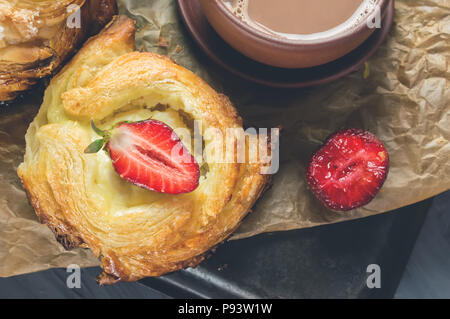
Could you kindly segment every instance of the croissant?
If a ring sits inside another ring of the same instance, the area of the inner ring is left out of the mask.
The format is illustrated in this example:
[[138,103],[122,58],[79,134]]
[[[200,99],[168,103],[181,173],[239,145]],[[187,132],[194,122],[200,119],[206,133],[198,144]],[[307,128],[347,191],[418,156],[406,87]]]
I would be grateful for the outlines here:
[[[99,277],[100,284],[109,284],[121,281],[134,281],[144,277],[160,275],[200,263],[211,249],[226,239],[237,227],[270,182],[270,175],[264,173],[270,163],[266,161],[249,161],[247,155],[244,162],[223,162],[206,159],[202,162],[198,188],[189,193],[174,195],[160,193],[141,188],[122,179],[114,170],[107,153],[85,154],[83,149],[97,137],[90,127],[90,120],[94,120],[102,129],[124,121],[140,121],[150,118],[194,132],[193,121],[203,123],[198,130],[203,137],[204,149],[210,147],[227,128],[242,128],[242,120],[228,98],[218,93],[192,72],[178,65],[167,57],[147,52],[134,52],[134,21],[124,16],[118,16],[98,35],[87,41],[84,46],[51,82],[46,91],[40,111],[30,126],[26,135],[26,151],[24,162],[18,167],[18,173],[41,222],[47,224],[54,233],[58,241],[68,249],[76,247],[89,248],[100,259],[103,272]],[[260,146],[259,152],[265,149],[272,159],[273,141]],[[183,140],[184,145],[194,154],[190,140]],[[232,146],[237,148],[237,140],[233,136]]]
[[37,80],[49,75],[69,57],[87,36],[96,33],[108,22],[117,11],[117,5],[115,0],[62,0],[58,1],[46,0],[0,0],[0,101],[8,101],[13,99],[22,92],[28,89],[37,82]]

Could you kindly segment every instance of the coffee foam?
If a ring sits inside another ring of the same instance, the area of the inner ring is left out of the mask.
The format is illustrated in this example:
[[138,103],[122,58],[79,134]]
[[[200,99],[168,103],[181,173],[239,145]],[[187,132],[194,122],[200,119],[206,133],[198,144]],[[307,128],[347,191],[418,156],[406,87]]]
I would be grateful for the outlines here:
[[344,33],[349,30],[357,26],[369,16],[375,12],[375,10],[379,4],[379,0],[364,0],[358,9],[347,21],[333,28],[323,32],[308,34],[293,34],[276,32],[268,28],[263,25],[251,20],[248,15],[248,0],[221,0],[231,12],[242,21],[264,33],[277,37],[292,40],[312,40],[323,39],[335,36],[335,35]]

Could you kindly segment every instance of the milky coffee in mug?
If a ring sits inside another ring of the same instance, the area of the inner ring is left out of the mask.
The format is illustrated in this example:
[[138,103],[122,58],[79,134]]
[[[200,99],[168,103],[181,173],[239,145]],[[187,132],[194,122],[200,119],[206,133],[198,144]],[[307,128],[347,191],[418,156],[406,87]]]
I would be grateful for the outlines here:
[[318,39],[335,35],[345,31],[360,23],[364,19],[373,12],[377,4],[378,0],[220,0],[226,5],[233,14],[251,26],[259,30],[274,36],[279,37],[296,40]]

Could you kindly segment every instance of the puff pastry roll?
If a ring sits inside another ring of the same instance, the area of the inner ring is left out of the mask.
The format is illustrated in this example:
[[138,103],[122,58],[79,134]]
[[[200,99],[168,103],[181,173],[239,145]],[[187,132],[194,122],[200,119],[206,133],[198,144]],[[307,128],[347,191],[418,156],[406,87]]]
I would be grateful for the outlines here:
[[[262,173],[269,164],[262,161],[220,162],[199,158],[192,146],[192,140],[183,140],[184,144],[198,160],[201,170],[198,188],[189,193],[174,195],[159,193],[138,187],[122,179],[114,170],[107,153],[85,154],[83,149],[97,138],[89,125],[92,118],[102,130],[122,121],[138,121],[151,118],[165,123],[173,128],[183,128],[190,132],[194,131],[193,122],[198,121],[202,123],[199,133],[203,135],[203,148],[207,150],[229,128],[242,128],[242,121],[229,99],[218,93],[192,72],[178,65],[167,57],[147,52],[134,52],[134,20],[119,15],[98,36],[91,38],[58,75],[54,77],[46,91],[40,112],[30,126],[26,136],[26,153],[24,161],[18,169],[18,173],[40,220],[51,228],[59,242],[67,248],[80,247],[89,248],[101,261],[103,272],[99,278],[100,283],[107,284],[119,281],[134,281],[147,276],[156,276],[198,264],[209,250],[223,241],[233,232],[267,186],[271,176]],[[265,147],[270,151],[272,147],[269,142]],[[237,138],[231,145],[237,147]]]
[[57,1],[49,0],[0,0],[0,101],[6,101],[14,99],[20,93],[28,89],[40,79],[51,74],[76,49],[87,36],[95,34],[110,21],[113,15],[117,13],[117,5],[115,0],[61,0]]

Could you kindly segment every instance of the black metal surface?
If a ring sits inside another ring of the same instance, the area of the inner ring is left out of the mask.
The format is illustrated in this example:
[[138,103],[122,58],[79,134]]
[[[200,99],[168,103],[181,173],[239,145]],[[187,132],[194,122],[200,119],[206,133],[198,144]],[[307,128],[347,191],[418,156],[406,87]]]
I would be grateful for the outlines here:
[[11,299],[15,298],[26,299],[83,299],[87,298],[94,299],[128,299],[133,298],[166,299],[170,297],[151,288],[138,283],[120,283],[110,286],[99,286],[94,278],[102,271],[99,267],[81,269],[81,288],[68,288],[66,283],[67,279],[70,274],[64,269],[52,269],[45,271],[7,278],[0,278],[0,299]]
[[[360,220],[310,229],[282,233],[266,234],[249,239],[225,243],[206,261],[197,268],[179,272],[160,278],[145,279],[138,283],[120,283],[113,286],[99,287],[94,279],[101,271],[99,267],[82,270],[82,289],[69,289],[66,285],[67,273],[65,269],[54,269],[42,272],[9,278],[0,278],[0,298],[162,298],[175,297],[182,298],[269,297],[292,298],[391,298],[403,274],[402,282],[396,297],[448,297],[450,273],[442,259],[447,252],[442,240],[448,240],[448,212],[450,193],[437,197],[442,198],[438,203],[434,202],[420,235],[428,240],[418,242],[408,265],[409,272],[404,273],[405,265],[432,200],[402,209],[398,211]],[[382,288],[370,290],[366,286],[366,266],[372,263],[380,264],[382,273]]]
[[[178,272],[159,278],[148,278],[140,281],[146,285],[173,297],[180,298],[343,298],[392,298],[396,290],[430,204],[431,200],[426,201],[392,212],[354,221],[295,231],[281,233],[265,234],[249,239],[228,242],[220,246],[210,258],[195,269],[190,269]],[[366,272],[368,264],[378,264],[381,268],[381,289],[367,289],[366,281],[369,274]]]
[[428,214],[410,258],[395,296],[397,298],[450,298],[450,196],[450,191],[436,196],[432,206]]

